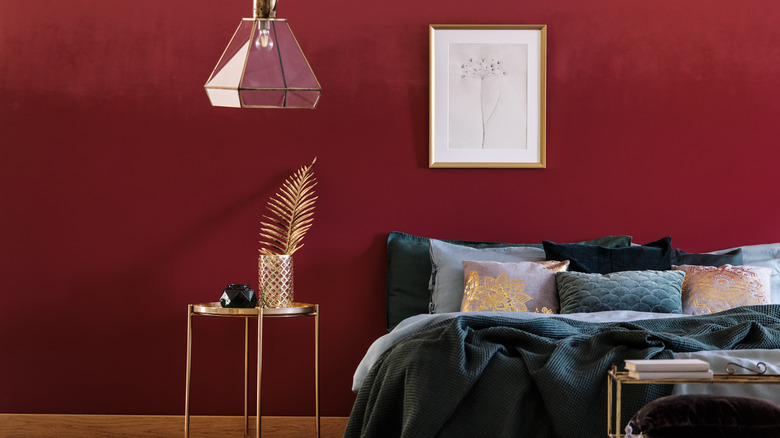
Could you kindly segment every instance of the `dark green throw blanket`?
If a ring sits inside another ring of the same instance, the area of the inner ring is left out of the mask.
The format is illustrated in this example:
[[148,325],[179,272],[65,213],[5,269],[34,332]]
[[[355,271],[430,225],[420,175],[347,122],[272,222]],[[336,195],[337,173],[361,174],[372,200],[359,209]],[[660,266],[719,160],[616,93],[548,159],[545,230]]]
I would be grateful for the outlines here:
[[[670,358],[673,352],[738,349],[780,349],[780,305],[739,307],[712,315],[615,323],[589,323],[555,317],[524,320],[478,316],[460,316],[409,335],[386,351],[368,373],[359,391],[344,437],[555,437],[602,438],[606,436],[606,416],[607,372],[614,363],[622,370],[624,359]],[[624,421],[649,400],[671,393],[671,385],[628,385],[623,392]]]

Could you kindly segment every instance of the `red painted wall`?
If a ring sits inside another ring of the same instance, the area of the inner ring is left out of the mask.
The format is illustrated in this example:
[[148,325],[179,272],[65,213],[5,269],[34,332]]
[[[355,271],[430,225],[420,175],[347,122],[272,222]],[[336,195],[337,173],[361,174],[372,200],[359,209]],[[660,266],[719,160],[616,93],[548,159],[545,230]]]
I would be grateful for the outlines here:
[[[348,0],[338,5],[303,0],[279,2],[279,15],[288,18],[324,89],[318,110],[235,110],[210,107],[203,86],[240,18],[251,15],[251,1],[139,0],[129,4],[102,0],[0,2],[0,297],[4,303],[0,326],[0,412],[59,413],[181,414],[184,409],[186,304],[216,300],[226,282],[256,282],[257,231],[267,199],[289,173],[318,155],[319,198],[315,223],[296,259],[296,298],[321,304],[322,415],[348,415],[352,404],[351,376],[366,347],[384,331],[384,240],[392,229],[444,238],[533,242],[582,239],[627,232],[641,243],[671,234],[674,245],[692,251],[780,241],[777,168],[780,104],[780,6],[775,0],[724,1],[662,0],[648,3],[610,0],[492,1],[473,9],[474,2],[433,0],[402,8],[397,3]],[[548,25],[547,170],[428,169],[428,25],[434,23],[543,23]],[[192,410],[196,414],[241,414],[241,321],[202,318],[195,321]],[[267,321],[263,412],[270,415],[312,415],[312,319]]]

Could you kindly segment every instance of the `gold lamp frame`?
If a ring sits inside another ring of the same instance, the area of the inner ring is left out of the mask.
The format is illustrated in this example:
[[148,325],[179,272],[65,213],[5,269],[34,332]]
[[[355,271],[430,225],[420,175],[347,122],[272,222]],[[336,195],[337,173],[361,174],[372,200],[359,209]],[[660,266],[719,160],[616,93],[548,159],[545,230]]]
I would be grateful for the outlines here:
[[287,20],[276,18],[276,10],[277,0],[253,0],[253,18],[246,18],[242,20],[204,87],[213,106],[241,108],[316,108],[322,89],[291,30]]

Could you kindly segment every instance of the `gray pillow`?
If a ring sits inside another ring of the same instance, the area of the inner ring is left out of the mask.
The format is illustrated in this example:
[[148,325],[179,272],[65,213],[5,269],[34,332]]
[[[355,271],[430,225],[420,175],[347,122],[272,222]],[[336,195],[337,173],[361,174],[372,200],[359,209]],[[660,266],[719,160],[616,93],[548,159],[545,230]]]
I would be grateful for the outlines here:
[[770,268],[772,271],[770,285],[771,303],[776,304],[780,304],[780,243],[773,243],[771,244],[765,244],[745,246],[739,247],[742,249],[743,265],[750,266],[758,266]]
[[681,289],[685,274],[680,271],[625,271],[606,274],[599,274],[576,272],[556,272],[556,282],[560,300],[560,314],[620,310],[662,313],[682,313]]
[[462,262],[467,261],[526,262],[541,261],[545,260],[545,253],[543,249],[536,247],[522,247],[488,248],[477,249],[448,243],[434,239],[430,239],[430,251],[432,270],[431,276],[432,282],[431,313],[458,312],[461,307],[464,289],[464,274]]

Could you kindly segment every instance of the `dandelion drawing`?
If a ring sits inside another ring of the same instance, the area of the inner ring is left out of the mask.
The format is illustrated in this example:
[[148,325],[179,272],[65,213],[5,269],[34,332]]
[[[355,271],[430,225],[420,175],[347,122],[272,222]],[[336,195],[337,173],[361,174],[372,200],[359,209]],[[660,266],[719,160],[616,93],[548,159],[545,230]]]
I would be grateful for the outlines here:
[[485,91],[486,81],[487,79],[507,76],[500,62],[492,58],[474,60],[474,58],[470,58],[467,62],[461,65],[461,78],[466,79],[475,78],[480,80],[480,110],[482,126],[482,148],[484,149],[485,145],[486,129],[501,99],[500,91],[491,105],[485,101],[487,97]]

